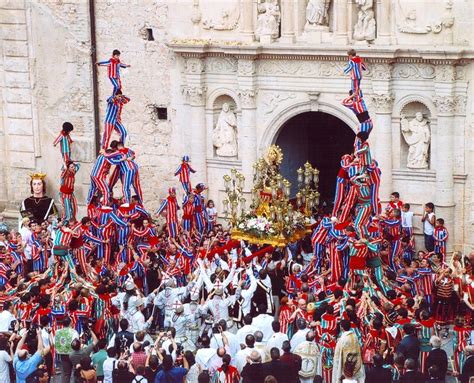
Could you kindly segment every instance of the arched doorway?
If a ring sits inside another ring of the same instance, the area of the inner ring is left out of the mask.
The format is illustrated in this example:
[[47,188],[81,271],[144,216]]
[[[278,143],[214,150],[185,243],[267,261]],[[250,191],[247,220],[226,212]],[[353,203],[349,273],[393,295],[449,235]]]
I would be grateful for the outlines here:
[[340,163],[340,159],[343,154],[352,152],[355,135],[351,128],[341,120],[331,114],[320,112],[306,112],[296,116],[285,122],[280,131],[275,143],[283,149],[284,158],[281,168],[281,174],[292,183],[292,196],[297,192],[297,169],[307,161],[320,170],[319,190],[322,201],[332,202],[334,194],[335,182]]

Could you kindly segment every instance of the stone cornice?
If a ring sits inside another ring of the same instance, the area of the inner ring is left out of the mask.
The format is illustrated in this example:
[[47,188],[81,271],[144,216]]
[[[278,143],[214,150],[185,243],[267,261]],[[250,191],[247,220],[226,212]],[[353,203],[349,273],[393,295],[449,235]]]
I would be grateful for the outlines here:
[[[280,45],[276,44],[267,46],[256,44],[248,44],[237,42],[213,42],[205,40],[174,40],[167,44],[175,53],[187,58],[220,57],[226,57],[231,56],[239,59],[293,60],[332,61],[346,61],[348,46],[321,46],[317,47],[304,45]],[[474,60],[474,50],[470,49],[450,47],[443,48],[425,47],[421,46],[411,49],[398,46],[374,46],[373,48],[357,47],[358,54],[366,59],[370,63],[429,63],[437,65],[460,65]]]

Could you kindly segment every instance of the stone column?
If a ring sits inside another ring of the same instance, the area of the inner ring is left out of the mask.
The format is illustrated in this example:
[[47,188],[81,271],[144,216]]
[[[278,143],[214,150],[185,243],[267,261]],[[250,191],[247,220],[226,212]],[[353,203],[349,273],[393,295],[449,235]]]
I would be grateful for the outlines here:
[[454,127],[453,125],[456,102],[454,97],[450,95],[442,95],[434,97],[434,102],[438,110],[437,137],[437,152],[432,154],[435,156],[436,176],[435,200],[436,210],[436,217],[443,218],[450,233],[450,237],[448,243],[448,251],[452,250],[452,246],[455,242],[454,202],[454,179],[453,175],[454,163]]
[[191,140],[191,159],[194,167],[199,173],[199,182],[207,182],[206,143],[206,125],[205,100],[206,88],[202,86],[195,86],[192,85],[183,87],[183,93],[191,108],[190,123],[189,129],[192,131]]
[[254,41],[255,36],[254,35],[254,7],[253,0],[241,0],[241,16],[242,24],[240,33],[244,41],[250,41],[250,42]]
[[349,5],[347,0],[335,0],[335,6],[334,11],[335,9],[336,25],[336,35],[335,33],[336,43],[347,44],[348,40],[348,17]]
[[255,75],[255,62],[250,59],[239,59],[238,68],[238,77],[239,87],[238,94],[242,111],[241,115],[240,140],[239,157],[242,161],[242,172],[246,178],[246,189],[248,190],[252,187],[253,165],[257,159],[257,146],[256,123],[256,105],[255,100],[256,94],[254,73]]
[[377,160],[382,173],[382,179],[379,193],[381,201],[386,201],[392,191],[392,140],[391,117],[394,96],[390,93],[385,93],[383,94],[374,94],[371,98],[375,113],[374,127],[377,131],[376,154],[375,159]]
[[392,17],[391,12],[391,1],[381,0],[377,0],[376,10],[377,30],[377,34],[376,43],[382,45],[387,45],[391,43],[391,27],[392,25],[391,21]]
[[294,5],[293,0],[281,0],[281,33],[280,42],[287,43],[293,43],[295,38],[294,25]]

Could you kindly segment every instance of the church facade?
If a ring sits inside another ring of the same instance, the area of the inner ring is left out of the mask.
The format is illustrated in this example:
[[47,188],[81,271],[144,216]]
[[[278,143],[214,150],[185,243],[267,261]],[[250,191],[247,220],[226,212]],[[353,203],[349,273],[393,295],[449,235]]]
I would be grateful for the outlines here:
[[[474,244],[474,151],[473,44],[472,5],[462,0],[409,1],[359,0],[191,0],[54,2],[1,0],[0,18],[2,33],[0,72],[2,95],[0,113],[0,181],[7,186],[0,189],[0,208],[11,213],[28,193],[28,174],[39,170],[47,173],[48,194],[56,198],[61,156],[52,144],[64,120],[74,123],[73,158],[82,164],[76,183],[78,202],[84,201],[89,183],[88,175],[94,161],[110,86],[106,73],[92,64],[109,57],[113,49],[120,49],[122,62],[132,65],[122,72],[123,93],[132,99],[124,108],[122,120],[129,133],[128,145],[137,151],[146,206],[155,209],[169,186],[179,185],[173,174],[183,154],[189,155],[194,168],[193,183],[204,182],[211,186],[207,194],[221,211],[224,194],[223,176],[235,167],[246,176],[246,190],[251,187],[254,162],[270,144],[280,144],[287,159],[285,171],[291,174],[309,158],[314,165],[326,167],[325,158],[331,157],[334,170],[358,126],[358,121],[341,103],[350,88],[350,80],[343,72],[349,48],[354,48],[369,66],[361,84],[375,128],[368,141],[382,171],[381,199],[386,202],[391,192],[397,190],[415,213],[421,215],[424,202],[434,202],[437,216],[444,218],[450,234],[450,249],[471,251]],[[415,216],[415,234],[422,234],[419,216]]]

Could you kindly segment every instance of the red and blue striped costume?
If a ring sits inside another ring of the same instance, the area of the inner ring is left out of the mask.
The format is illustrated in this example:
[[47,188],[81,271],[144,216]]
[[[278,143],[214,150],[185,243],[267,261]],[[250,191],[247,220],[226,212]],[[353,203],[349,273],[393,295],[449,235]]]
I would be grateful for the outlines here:
[[105,205],[109,203],[111,195],[110,188],[106,180],[106,179],[111,167],[111,163],[106,156],[101,154],[97,158],[90,175],[91,183],[87,199],[87,202],[89,205],[98,190],[102,195],[102,203]]
[[359,164],[364,167],[365,167],[372,163],[372,159],[371,154],[369,143],[367,141],[363,142],[357,136],[354,143],[354,154],[359,160]]
[[121,116],[122,110],[124,105],[130,101],[130,98],[123,95],[121,96],[112,96],[107,99],[107,106],[104,125],[104,130],[102,142],[102,147],[105,151],[109,145],[113,129],[120,135],[120,141],[124,144],[127,136],[127,132],[121,121]]
[[417,324],[418,330],[418,335],[420,343],[421,372],[425,374],[427,373],[426,366],[426,362],[428,355],[432,348],[430,344],[430,339],[435,333],[435,320],[432,318],[424,320],[420,320]]
[[70,169],[69,166],[63,169],[60,178],[60,195],[63,211],[62,218],[69,220],[72,218],[76,219],[77,209],[77,201],[74,192],[75,176],[80,167],[76,162],[74,165],[74,169]]
[[370,187],[366,181],[367,180],[353,179],[352,181],[355,187],[357,198],[355,213],[354,226],[356,232],[359,238],[363,238],[367,237],[367,228],[372,210],[371,204],[371,200]]
[[101,240],[97,237],[92,234],[89,227],[81,224],[79,221],[71,229],[77,234],[77,238],[73,238],[70,245],[71,247],[73,258],[80,266],[85,275],[87,270],[87,256],[86,254],[90,252],[92,248],[88,243],[89,242],[99,245],[101,244]]
[[400,218],[393,218],[391,219],[383,219],[381,220],[385,229],[385,232],[390,235],[391,239],[390,243],[391,245],[391,249],[389,261],[389,267],[394,271],[396,271],[395,258],[400,255],[401,247],[401,222]]
[[205,211],[204,198],[200,193],[200,191],[195,190],[194,193],[194,202],[193,200],[194,208],[194,226],[199,234],[203,234],[206,228]]
[[73,141],[68,133],[61,131],[55,140],[54,139],[53,145],[55,146],[60,143],[60,150],[63,160],[65,164],[71,161],[71,145]]
[[371,199],[372,213],[375,215],[379,215],[381,212],[381,206],[379,196],[379,192],[381,181],[381,171],[376,160],[372,160],[372,162],[368,165],[366,169],[369,176],[370,191]]
[[64,231],[65,230],[61,227],[56,231],[56,235],[53,242],[53,251],[54,253],[54,248],[58,247],[63,248],[67,250],[67,252],[64,256],[70,267],[70,268],[74,268],[74,264],[73,259],[72,260],[70,249],[71,251],[70,245],[73,238],[73,233]]
[[41,240],[39,233],[33,233],[31,238],[32,244],[31,243],[32,252],[31,252],[33,263],[33,271],[43,273],[46,268],[46,259],[45,252],[42,247]]
[[466,359],[466,354],[465,349],[468,345],[468,342],[472,329],[468,327],[462,327],[455,325],[453,328],[454,337],[453,338],[453,349],[454,353],[453,357],[454,365],[454,372],[460,373]]
[[192,190],[190,178],[190,173],[195,173],[196,171],[190,166],[189,162],[189,158],[188,156],[184,156],[182,162],[173,175],[178,176],[179,174],[179,179],[186,194],[189,194]]
[[332,216],[337,216],[338,213],[348,192],[349,186],[349,177],[347,171],[348,167],[350,163],[350,155],[344,155],[341,159],[341,166],[336,179],[336,187],[335,191],[334,204],[332,214]]
[[392,215],[394,209],[396,209],[401,210],[403,206],[403,202],[399,200],[400,201],[394,202],[396,201],[390,201],[386,206],[385,211],[388,215]]
[[443,255],[443,262],[445,261],[446,255],[446,244],[449,235],[447,229],[443,226],[435,226],[433,234],[435,248],[434,246],[434,252]]
[[113,86],[113,95],[115,95],[119,89],[120,91],[122,86],[120,75],[120,68],[126,68],[126,65],[121,63],[119,58],[112,57],[108,60],[99,62],[98,65],[101,66],[107,66],[108,70],[108,77],[111,82]]
[[322,262],[325,256],[325,252],[328,240],[329,233],[332,232],[332,236],[337,237],[337,235],[334,231],[334,227],[329,217],[323,217],[321,221],[312,234],[311,241],[313,248],[314,256],[316,260],[315,265],[315,269],[319,272],[322,265]]
[[170,188],[168,197],[162,202],[156,213],[158,216],[166,207],[166,220],[169,237],[176,238],[178,234],[178,216],[177,212],[178,210],[178,206],[176,196],[176,192],[175,188]]
[[182,220],[182,229],[187,232],[190,233],[193,227],[193,223],[194,209],[195,209],[193,201],[190,200],[189,196],[186,196],[183,201],[182,207],[183,211]]
[[[134,160],[135,154],[133,150],[128,148],[124,148],[106,155],[111,163],[118,166],[122,183],[123,196],[126,203],[131,203],[131,187],[133,186],[135,192],[139,200],[139,204],[143,202],[143,198],[141,186],[139,178],[139,170],[138,166]],[[116,181],[111,179],[110,184],[110,188],[113,189]]]
[[344,74],[350,74],[351,80],[351,89],[353,93],[360,94],[362,97],[362,92],[360,89],[360,84],[363,76],[362,72],[366,70],[367,68],[363,61],[360,57],[357,56],[350,58],[348,63],[344,70]]

